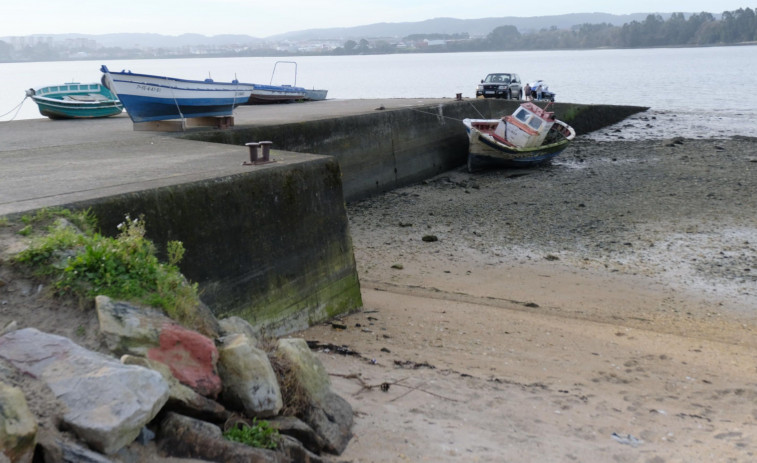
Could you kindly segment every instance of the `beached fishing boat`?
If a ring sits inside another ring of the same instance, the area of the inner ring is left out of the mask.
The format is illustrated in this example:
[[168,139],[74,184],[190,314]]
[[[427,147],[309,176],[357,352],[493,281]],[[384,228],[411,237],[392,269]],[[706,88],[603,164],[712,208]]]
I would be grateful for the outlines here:
[[133,122],[140,122],[207,117],[231,116],[234,108],[247,102],[251,94],[251,88],[244,87],[238,81],[226,82],[216,82],[211,79],[206,79],[202,81],[181,79],[172,77],[133,73],[129,71],[112,72],[104,65],[100,68],[104,75],[105,84],[116,93]]
[[[274,65],[269,85],[259,84],[242,84],[244,88],[251,88],[251,95],[247,104],[260,104],[285,103],[294,101],[323,100],[326,98],[327,90],[308,90],[302,87],[296,86],[297,78],[297,63],[293,61],[277,61]],[[289,64],[294,66],[294,74],[293,84],[273,85],[274,78],[279,64]]]
[[110,90],[99,83],[85,83],[71,82],[60,85],[49,86],[27,90],[26,94],[37,104],[41,114],[51,119],[69,119],[106,117],[121,114],[123,106],[117,97]]
[[463,119],[469,139],[468,170],[472,172],[488,167],[523,167],[536,165],[547,162],[561,153],[575,137],[575,129],[554,117],[554,112],[546,110],[549,106],[542,108],[531,102],[525,102],[520,105],[513,114],[497,119]]
[[305,99],[309,101],[321,101],[326,99],[328,90],[326,89],[306,89]]
[[306,99],[306,91],[304,88],[287,85],[274,85],[252,84],[241,84],[243,88],[248,88],[251,92],[250,98],[246,104],[262,104],[283,103]]

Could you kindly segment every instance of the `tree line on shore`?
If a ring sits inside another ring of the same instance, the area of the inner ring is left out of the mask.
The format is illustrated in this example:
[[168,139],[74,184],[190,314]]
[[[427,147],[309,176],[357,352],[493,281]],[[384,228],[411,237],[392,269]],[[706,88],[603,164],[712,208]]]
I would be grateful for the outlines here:
[[[659,14],[651,14],[643,21],[633,21],[618,27],[608,23],[596,24],[583,24],[567,29],[550,28],[528,33],[521,33],[515,26],[507,25],[499,26],[484,38],[472,39],[461,39],[457,37],[449,37],[445,44],[418,50],[430,52],[439,51],[499,51],[565,49],[614,48],[639,48],[669,46],[694,46],[723,45],[753,42],[757,41],[757,11],[750,8],[742,8],[737,10],[724,12],[719,20],[713,14],[705,12],[690,15],[687,19],[683,13],[673,13],[666,21]],[[366,49],[363,43],[349,51],[353,52],[370,53],[372,49]],[[387,47],[376,46],[372,51],[379,52]]]
[[687,19],[683,13],[673,13],[666,21],[658,14],[651,14],[643,21],[633,21],[620,26],[614,26],[610,24],[582,24],[567,30],[553,28],[527,34],[521,34],[511,26],[498,27],[477,45],[484,48],[489,47],[493,50],[573,49],[606,47],[611,48],[627,48],[669,46],[694,46],[743,43],[757,41],[757,16],[751,8],[741,9],[730,12],[726,11],[718,21],[713,14],[705,12],[690,15]]

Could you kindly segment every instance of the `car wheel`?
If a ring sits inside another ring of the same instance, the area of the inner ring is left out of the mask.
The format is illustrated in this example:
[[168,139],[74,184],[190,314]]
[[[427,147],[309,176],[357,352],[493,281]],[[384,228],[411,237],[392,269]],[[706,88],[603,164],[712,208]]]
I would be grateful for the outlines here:
[[523,90],[520,90],[518,96],[519,100],[523,100]]

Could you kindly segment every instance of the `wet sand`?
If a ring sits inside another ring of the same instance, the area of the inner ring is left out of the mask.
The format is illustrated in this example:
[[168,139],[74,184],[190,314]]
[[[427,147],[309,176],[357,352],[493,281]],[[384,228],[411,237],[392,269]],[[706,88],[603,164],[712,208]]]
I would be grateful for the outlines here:
[[[565,461],[602,462],[751,461],[757,459],[757,201],[757,141],[749,138],[624,140],[607,136],[604,140],[581,138],[552,166],[522,171],[492,171],[474,175],[460,170],[347,207],[363,293],[364,309],[333,323],[317,326],[297,335],[329,347],[318,353],[331,375],[335,389],[351,402],[356,412],[355,436],[344,454],[333,461],[370,462],[420,461],[439,462]],[[344,355],[332,346],[345,346],[356,355]]]

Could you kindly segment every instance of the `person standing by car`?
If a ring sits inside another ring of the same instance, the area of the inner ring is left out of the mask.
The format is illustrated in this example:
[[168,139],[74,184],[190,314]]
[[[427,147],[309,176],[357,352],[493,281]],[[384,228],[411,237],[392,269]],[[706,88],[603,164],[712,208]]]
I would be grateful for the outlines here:
[[527,101],[531,100],[531,88],[529,84],[530,83],[526,83],[524,89],[524,99]]

